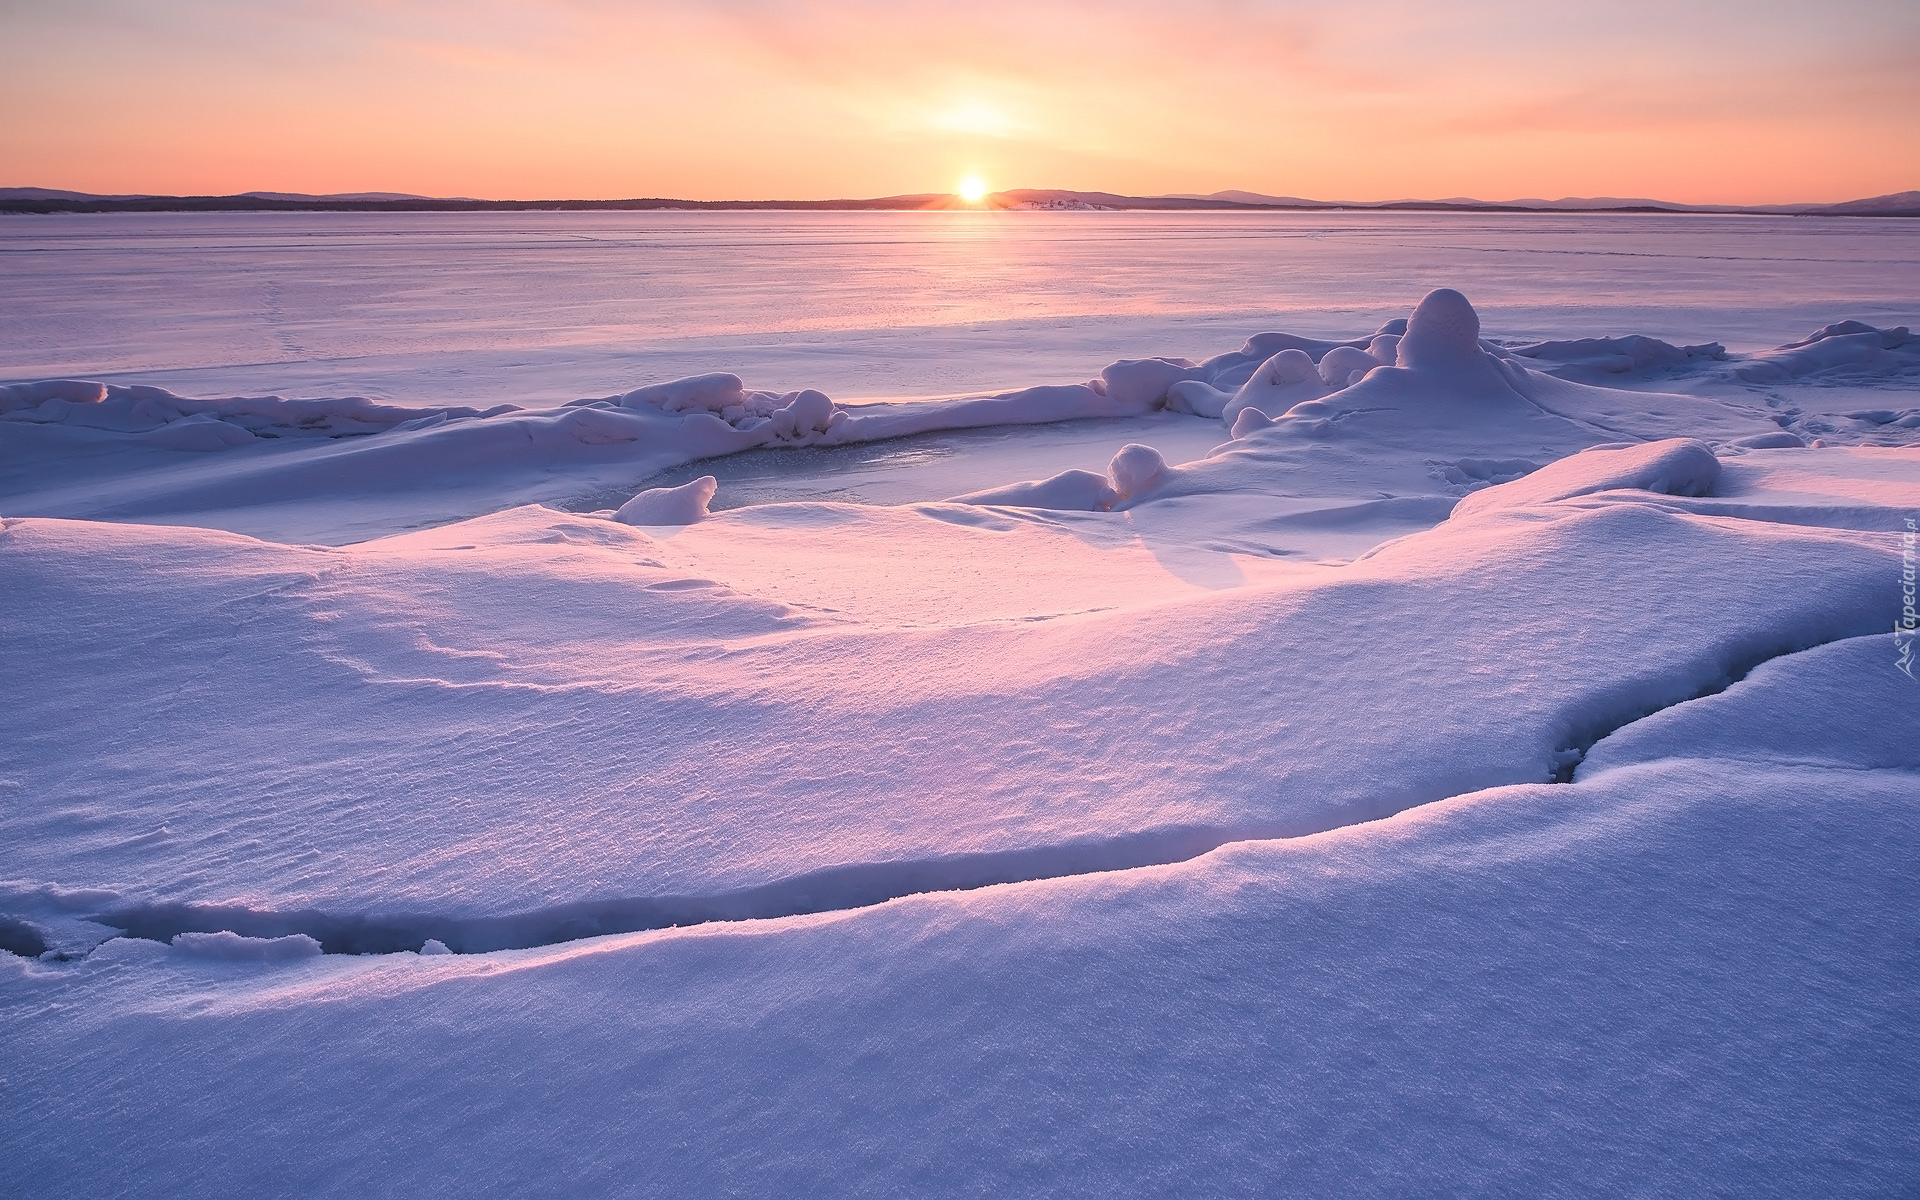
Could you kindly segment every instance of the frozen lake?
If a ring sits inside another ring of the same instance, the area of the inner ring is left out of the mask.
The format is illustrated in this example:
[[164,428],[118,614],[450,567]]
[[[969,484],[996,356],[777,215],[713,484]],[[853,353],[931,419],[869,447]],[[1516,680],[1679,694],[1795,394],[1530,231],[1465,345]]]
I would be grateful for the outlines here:
[[[1160,356],[1208,359],[1267,329],[1340,340],[1373,331],[1435,285],[1470,295],[1489,338],[1510,343],[1645,333],[1680,345],[1719,341],[1737,354],[1791,342],[1836,319],[1920,326],[1920,223],[1896,220],[1636,214],[1183,213],[527,213],[458,214],[122,214],[0,219],[0,382],[66,377],[158,386],[186,396],[369,397],[392,404],[548,407],[707,372],[734,371],[756,390],[819,389],[859,414],[864,404],[1085,382],[1115,360]],[[1128,442],[1150,443],[1176,464],[1200,457],[1226,439],[1222,422],[1161,412],[1146,418],[926,433],[864,447],[779,448],[663,469],[658,457],[547,476],[519,491],[488,475],[460,506],[417,513],[418,524],[534,496],[575,510],[614,506],[636,489],[717,474],[721,509],[787,499],[889,504],[935,500],[1070,469],[1099,470]],[[1907,407],[1882,393],[1890,375],[1843,397],[1825,380],[1821,403],[1837,411]],[[198,468],[164,454],[155,469],[176,477]],[[1652,377],[1622,386],[1671,387]]]
[[0,381],[72,376],[158,384],[184,394],[362,395],[413,402],[555,403],[712,369],[734,370],[760,388],[820,387],[837,399],[936,395],[1085,379],[1116,358],[1155,353],[1205,358],[1264,328],[1345,337],[1374,328],[1438,285],[1472,296],[1490,337],[1515,339],[1648,333],[1677,342],[1721,341],[1736,350],[1778,345],[1843,316],[1888,326],[1920,318],[1920,223],[1894,220],[1634,215],[1326,213],[527,213],[463,214],[131,214],[0,218]]
[[[0,1068],[19,1114],[0,1141],[17,1175],[85,1195],[459,1195],[479,1178],[511,1194],[1557,1194],[1913,1195],[1919,746],[1910,532],[1920,507],[1920,347],[1914,223],[1645,217],[1144,216],[1088,214],[90,218],[0,221],[3,377],[88,376],[159,389],[55,379],[0,389],[0,712]],[[1503,346],[1487,339],[1646,333],[1666,340]],[[1395,317],[1404,332],[1352,344],[1279,334],[1362,334]]]

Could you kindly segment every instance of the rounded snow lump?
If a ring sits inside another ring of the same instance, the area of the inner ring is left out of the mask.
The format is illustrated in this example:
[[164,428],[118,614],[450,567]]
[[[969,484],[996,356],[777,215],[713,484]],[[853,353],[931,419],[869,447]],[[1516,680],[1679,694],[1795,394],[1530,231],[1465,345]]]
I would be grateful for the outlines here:
[[1235,419],[1229,435],[1235,439],[1243,438],[1260,429],[1271,427],[1275,422],[1259,409],[1249,406],[1241,409]]
[[629,408],[648,406],[675,413],[690,410],[718,413],[728,407],[743,404],[745,386],[739,376],[725,372],[714,372],[653,385],[628,392],[618,399],[620,406]]
[[1187,360],[1156,358],[1117,361],[1104,368],[1101,374],[1106,396],[1118,406],[1130,408],[1150,408],[1164,401],[1171,385],[1194,377],[1193,364]]
[[1164,457],[1154,448],[1134,442],[1123,447],[1111,461],[1108,473],[1115,491],[1122,498],[1134,497],[1164,481],[1168,470]]
[[1357,372],[1363,374],[1383,364],[1364,350],[1349,346],[1336,346],[1325,354],[1318,365],[1319,376],[1327,385],[1339,388],[1348,386],[1350,377]]
[[1222,409],[1220,417],[1231,426],[1243,409],[1254,406],[1265,412],[1282,412],[1307,396],[1321,394],[1323,387],[1315,362],[1307,353],[1297,348],[1290,348],[1277,353],[1262,363]]
[[824,432],[830,425],[835,409],[832,400],[822,392],[812,389],[806,389],[795,394],[786,406],[794,415],[794,427],[802,433],[815,431]]
[[1721,463],[1708,446],[1695,439],[1675,438],[1641,444],[1611,444],[1590,448],[1561,459],[1517,479],[1467,495],[1454,506],[1451,519],[1460,519],[1498,510],[1546,504],[1600,492],[1633,489],[1678,496],[1709,496],[1721,473]]
[[1108,511],[1118,498],[1107,477],[1083,470],[1071,469],[1043,480],[1022,482],[955,497],[953,502],[980,505],[1000,505],[1061,511]]
[[1441,288],[1431,292],[1420,301],[1409,319],[1407,329],[1397,345],[1397,365],[1404,368],[1444,368],[1469,362],[1480,354],[1479,339],[1480,324],[1477,314],[1465,296],[1453,289]]
[[709,475],[700,477],[678,487],[649,489],[635,495],[615,512],[612,519],[625,524],[638,526],[692,525],[709,515],[708,506],[717,491],[717,479]]

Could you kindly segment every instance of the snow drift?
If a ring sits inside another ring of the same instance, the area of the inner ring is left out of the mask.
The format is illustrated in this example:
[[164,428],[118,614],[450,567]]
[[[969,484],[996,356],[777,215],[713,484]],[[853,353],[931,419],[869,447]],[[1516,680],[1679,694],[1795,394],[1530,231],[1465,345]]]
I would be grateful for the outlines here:
[[[1920,477],[1905,401],[1853,396],[1855,382],[1896,393],[1911,354],[1902,330],[1844,325],[1756,357],[1630,336],[1502,346],[1460,292],[1441,289],[1377,332],[1339,342],[1264,332],[1225,356],[1123,358],[1083,383],[867,406],[708,372],[553,409],[400,409],[367,401],[204,400],[65,379],[0,392],[0,613],[10,649],[0,756],[0,1047],[19,1116],[0,1136],[20,1178],[98,1194],[541,1192],[1494,1192],[1912,1192],[1914,860],[1917,723],[1895,630]],[[793,451],[1002,422],[1110,419],[1171,410],[1221,432],[1218,450],[1185,463],[1147,443],[939,504],[768,503],[714,512],[722,472],[645,487],[660,467],[761,446]],[[612,477],[629,485],[591,514],[525,503]],[[1844,416],[1781,398],[1795,379],[1846,392]]]

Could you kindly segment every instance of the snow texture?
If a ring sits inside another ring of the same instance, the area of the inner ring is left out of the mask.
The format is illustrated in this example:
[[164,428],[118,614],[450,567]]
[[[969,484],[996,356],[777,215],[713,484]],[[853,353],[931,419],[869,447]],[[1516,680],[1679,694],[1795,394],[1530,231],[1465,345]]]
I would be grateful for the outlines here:
[[[27,1194],[1321,1195],[1568,1194],[1902,1195],[1919,1188],[1920,1039],[1915,1036],[1920,737],[1908,616],[1920,474],[1906,330],[1848,322],[1759,354],[1638,335],[1501,339],[1459,290],[1441,289],[1357,337],[1261,331],[1214,357],[1124,357],[1084,381],[863,404],[708,370],[557,407],[420,406],[357,400],[189,399],[145,385],[54,378],[0,390],[0,591],[10,670],[0,675],[0,1067],[13,1105],[0,1145]],[[714,504],[728,456],[753,451],[806,463],[853,445],[1063,421],[1127,432],[1183,422],[1219,443],[1197,458],[1119,435],[944,502]],[[617,498],[583,513],[542,504],[619,483]]]
[[[1018,1194],[1337,1194],[1618,1192],[1871,1195],[1911,1190],[1918,1057],[1908,1030],[1914,918],[1908,867],[1920,847],[1910,751],[1898,766],[1854,762],[1858,733],[1835,748],[1842,770],[1764,751],[1771,713],[1800,712],[1817,728],[1855,728],[1852,683],[1883,660],[1884,634],[1777,660],[1722,695],[1669,710],[1673,721],[1702,718],[1675,758],[1658,735],[1621,763],[1568,786],[1527,785],[1465,795],[1385,823],[1290,841],[1245,842],[1181,865],[910,899],[851,914],[628,936],[498,956],[317,958],[236,974],[152,943],[122,940],[67,968],[5,967],[4,1004],[40,1013],[14,1028],[15,1170],[78,1191],[459,1193],[475,1180],[512,1192]],[[115,1154],[62,1153],[111,1139]]]

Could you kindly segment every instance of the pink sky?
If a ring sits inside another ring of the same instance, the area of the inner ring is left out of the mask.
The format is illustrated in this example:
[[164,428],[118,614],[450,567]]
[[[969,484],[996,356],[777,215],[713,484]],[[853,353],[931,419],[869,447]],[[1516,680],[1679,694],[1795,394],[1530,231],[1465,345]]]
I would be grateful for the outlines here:
[[0,17],[10,52],[8,115],[0,127],[1,183],[103,192],[388,191],[491,197],[823,198],[950,190],[969,172],[997,187],[1060,187],[1151,194],[1236,188],[1318,198],[1648,196],[1687,202],[1760,203],[1843,199],[1920,187],[1920,7],[1906,0],[1547,3],[1353,1],[935,0],[326,0],[72,0],[59,4],[7,4]]

